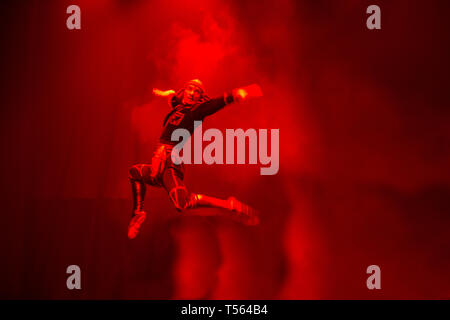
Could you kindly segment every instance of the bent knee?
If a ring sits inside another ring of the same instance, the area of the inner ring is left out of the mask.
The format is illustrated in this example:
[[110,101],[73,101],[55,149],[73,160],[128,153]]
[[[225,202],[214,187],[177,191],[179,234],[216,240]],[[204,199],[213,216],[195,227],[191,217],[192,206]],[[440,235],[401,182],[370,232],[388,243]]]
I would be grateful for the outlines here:
[[130,178],[137,180],[143,179],[142,178],[140,170],[136,164],[129,169],[129,172]]
[[150,177],[151,169],[150,170],[150,165],[140,164],[139,164],[132,166],[129,170],[129,172],[130,178],[141,181],[145,181],[146,179]]
[[187,200],[188,199],[183,198],[182,199],[174,200],[172,200],[173,204],[174,204],[175,208],[178,212],[182,212],[189,208],[189,204]]
[[191,199],[192,197],[184,187],[175,187],[170,191],[169,195],[171,200],[175,207],[175,208],[178,212],[182,212],[188,209],[193,207]]

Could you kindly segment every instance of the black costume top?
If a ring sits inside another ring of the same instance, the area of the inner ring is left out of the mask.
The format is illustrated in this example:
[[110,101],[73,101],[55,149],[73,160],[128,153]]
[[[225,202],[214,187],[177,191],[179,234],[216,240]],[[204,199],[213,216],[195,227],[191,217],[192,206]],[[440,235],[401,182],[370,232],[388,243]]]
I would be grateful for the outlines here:
[[176,96],[172,97],[171,102],[173,109],[166,117],[163,124],[164,128],[159,141],[164,144],[174,145],[178,144],[178,141],[172,141],[171,137],[174,130],[181,128],[188,130],[192,137],[194,130],[194,121],[203,121],[204,118],[215,113],[234,101],[232,94],[227,93],[222,97],[213,99],[190,106],[182,104]]

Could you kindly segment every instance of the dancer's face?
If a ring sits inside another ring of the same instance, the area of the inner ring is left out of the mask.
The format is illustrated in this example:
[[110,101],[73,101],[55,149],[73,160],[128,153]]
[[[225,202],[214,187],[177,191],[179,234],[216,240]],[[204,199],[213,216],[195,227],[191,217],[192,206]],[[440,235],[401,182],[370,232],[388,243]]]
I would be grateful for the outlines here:
[[201,90],[197,87],[193,85],[189,84],[189,86],[188,84],[184,90],[184,92],[182,102],[183,104],[187,105],[191,105],[195,104],[200,100],[201,96]]

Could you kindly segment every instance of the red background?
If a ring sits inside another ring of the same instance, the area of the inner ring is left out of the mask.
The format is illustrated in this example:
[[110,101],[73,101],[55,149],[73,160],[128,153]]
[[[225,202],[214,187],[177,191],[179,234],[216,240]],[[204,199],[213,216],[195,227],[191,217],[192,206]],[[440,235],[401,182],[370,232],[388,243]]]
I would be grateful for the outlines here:
[[[450,219],[449,120],[449,64],[448,3],[444,1],[211,1],[48,1],[1,1],[2,50],[1,163],[2,230],[0,234],[0,298],[127,299],[207,298],[214,299],[373,299],[450,298],[450,243],[448,233]],[[146,202],[150,215],[137,239],[131,241],[125,236],[132,203],[127,176],[130,165],[150,161],[168,105],[150,94],[153,87],[177,89],[189,78],[202,78],[211,97],[231,88],[256,82],[264,89],[264,99],[228,107],[206,121],[203,128],[280,128],[280,172],[274,176],[259,176],[259,166],[188,166],[185,181],[191,191],[226,197],[232,194],[263,211],[260,227],[248,228],[222,218],[179,217],[163,190],[151,189]],[[369,31],[365,26],[366,9],[371,3],[381,6],[382,30]],[[66,289],[66,267],[74,263],[82,267],[82,291]],[[72,3],[81,6],[82,30],[66,29],[66,7]],[[381,266],[381,291],[366,289],[366,267],[373,264]]]

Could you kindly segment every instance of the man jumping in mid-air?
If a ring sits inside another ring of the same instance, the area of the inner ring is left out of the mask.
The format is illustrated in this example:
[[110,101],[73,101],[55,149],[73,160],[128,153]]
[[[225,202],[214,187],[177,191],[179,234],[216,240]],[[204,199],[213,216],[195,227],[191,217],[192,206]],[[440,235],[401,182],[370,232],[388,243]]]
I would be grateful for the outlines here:
[[184,174],[184,164],[175,164],[172,160],[171,153],[173,148],[178,142],[171,140],[172,132],[180,128],[187,129],[192,136],[194,129],[194,121],[202,121],[206,117],[215,113],[233,102],[241,102],[249,98],[261,96],[261,91],[258,85],[253,85],[246,87],[238,88],[226,93],[222,97],[211,99],[206,95],[202,82],[197,78],[186,83],[185,87],[177,92],[170,90],[164,91],[153,89],[154,94],[168,98],[173,109],[165,118],[159,143],[150,164],[137,164],[129,169],[133,198],[133,208],[131,220],[128,227],[128,236],[131,240],[136,237],[142,224],[146,217],[146,213],[143,209],[144,198],[146,193],[146,185],[165,188],[176,209],[180,212],[189,209],[205,207],[228,209],[230,217],[236,218],[247,225],[255,225],[259,223],[257,212],[250,207],[233,197],[224,200],[200,194],[189,193],[183,182]]

